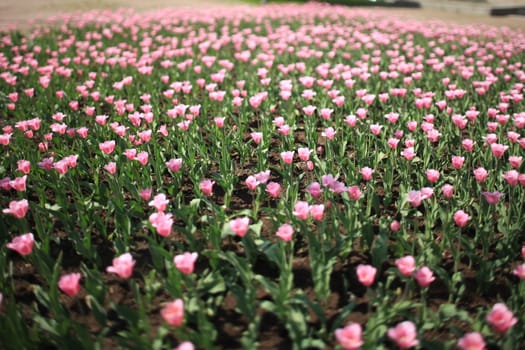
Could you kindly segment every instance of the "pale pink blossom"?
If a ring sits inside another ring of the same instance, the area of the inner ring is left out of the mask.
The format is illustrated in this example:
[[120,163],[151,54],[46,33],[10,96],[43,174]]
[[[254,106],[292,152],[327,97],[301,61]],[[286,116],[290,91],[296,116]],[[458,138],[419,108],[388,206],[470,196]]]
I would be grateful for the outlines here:
[[428,267],[424,266],[420,268],[414,273],[414,277],[418,283],[421,287],[428,287],[435,279],[433,273]]
[[374,266],[361,264],[359,266],[358,264],[356,271],[358,279],[360,283],[367,287],[371,286],[374,282],[377,271],[377,270]]
[[468,222],[471,218],[467,213],[462,210],[459,210],[454,213],[453,218],[457,226],[462,227],[466,226]]
[[111,154],[115,148],[115,141],[111,140],[112,141],[106,141],[102,143],[99,144],[99,148],[103,153],[107,154]]
[[150,199],[152,194],[152,189],[150,188],[145,188],[147,189],[142,189],[139,191],[139,195],[142,199],[146,201]]
[[368,167],[365,167],[361,169],[360,172],[362,176],[363,180],[368,181],[372,179],[372,177],[374,170]]
[[486,319],[489,324],[498,332],[503,333],[507,332],[513,326],[518,322],[517,318],[513,315],[512,311],[508,309],[506,305],[502,303],[496,303],[493,307],[489,314],[487,315]]
[[189,341],[185,341],[181,343],[175,348],[172,350],[195,350],[195,346]]
[[183,324],[184,318],[184,303],[182,299],[177,299],[173,301],[166,304],[161,310],[161,316],[169,325],[178,327]]
[[281,158],[285,164],[291,164],[293,161],[294,151],[285,151],[280,153],[281,157]]
[[26,160],[18,160],[17,163],[17,170],[23,173],[24,174],[29,174],[31,165],[30,161]]
[[350,323],[343,328],[335,329],[335,335],[336,339],[341,347],[345,350],[358,350],[363,344],[362,334],[362,330],[361,326],[357,323]]
[[310,207],[308,203],[303,201],[297,201],[294,206],[293,215],[297,217],[302,220],[307,220],[310,212]]
[[480,333],[476,332],[466,333],[462,338],[460,338],[457,344],[459,349],[462,350],[484,350],[486,349],[486,345],[482,335]]
[[440,174],[438,170],[432,169],[428,169],[426,172],[426,176],[428,181],[432,183],[434,183],[438,181],[440,176]]
[[180,158],[176,158],[178,159],[171,159],[167,162],[165,164],[168,168],[170,170],[175,173],[179,171],[181,169],[182,163],[182,159]]
[[113,259],[112,266],[107,267],[106,270],[107,272],[116,274],[120,277],[126,279],[132,276],[135,261],[130,253],[125,253]]
[[354,185],[349,187],[348,188],[348,194],[350,198],[351,199],[355,201],[359,200],[361,197],[362,193],[359,187],[360,186]]
[[111,174],[115,174],[117,170],[117,164],[114,162],[110,162],[104,166],[104,168],[107,172]]
[[517,186],[519,182],[519,175],[520,175],[517,171],[513,169],[506,172],[502,175],[506,182],[511,186]]
[[524,280],[525,278],[525,263],[519,265],[511,272],[515,275],[521,280]]
[[312,197],[317,198],[321,196],[322,192],[320,184],[317,182],[313,182],[307,187],[307,191]]
[[293,227],[289,224],[286,223],[286,224],[281,225],[278,229],[276,233],[276,236],[280,238],[284,241],[287,242],[291,240],[294,232]]
[[394,327],[389,329],[387,333],[389,339],[396,343],[397,346],[402,349],[407,349],[415,346],[419,344],[419,342],[417,339],[417,332],[415,324],[410,321],[405,321],[398,324]]
[[23,199],[19,201],[11,201],[9,204],[9,208],[5,209],[3,209],[3,213],[12,215],[16,218],[20,219],[25,217],[29,208],[29,205],[27,199]]
[[314,220],[319,221],[323,220],[324,216],[324,211],[325,207],[323,204],[315,205],[315,204],[310,206],[310,214]]
[[194,252],[193,253],[187,252],[184,253],[179,255],[175,256],[173,261],[177,269],[182,273],[186,275],[187,275],[191,274],[194,270],[195,263],[198,257],[198,253]]
[[507,150],[509,146],[496,143],[491,143],[493,144],[490,144],[492,154],[496,157],[499,158],[503,157],[504,154],[506,150]]
[[461,156],[453,156],[452,159],[452,165],[455,169],[459,169],[462,168],[463,164],[464,164],[465,158]]
[[71,297],[76,295],[78,294],[80,290],[80,286],[79,282],[81,278],[81,274],[79,273],[72,273],[61,276],[58,282],[58,286],[60,290],[66,294]]
[[494,205],[498,203],[503,196],[503,193],[502,193],[498,191],[493,191],[495,192],[481,192],[481,193],[485,199],[485,201],[489,204]]
[[475,178],[477,182],[483,182],[487,179],[488,175],[488,173],[486,169],[482,167],[478,167],[480,168],[477,168],[473,171],[474,175]]
[[415,259],[413,256],[408,255],[401,258],[396,259],[395,264],[401,274],[408,277],[412,275],[416,268]]
[[167,206],[169,203],[169,201],[163,193],[160,193],[155,196],[153,200],[148,203],[149,206],[151,206],[155,207],[157,211],[162,212],[166,211]]
[[215,183],[215,182],[209,179],[205,179],[200,182],[199,186],[202,193],[207,196],[211,196],[213,193],[213,186]]
[[266,189],[265,191],[273,198],[278,198],[280,194],[281,185],[279,183],[273,182],[269,182],[266,187]]
[[171,233],[173,222],[173,215],[170,213],[167,214],[161,211],[160,212],[154,213],[149,216],[149,221],[156,230],[157,234],[163,237],[168,237]]
[[390,224],[390,228],[393,232],[397,232],[401,229],[401,225],[399,221],[397,220],[393,220]]
[[229,227],[234,234],[240,237],[244,237],[247,233],[249,228],[249,221],[250,221],[248,217],[241,217],[234,219],[229,222]]
[[14,237],[9,244],[7,242],[7,248],[15,251],[21,255],[24,256],[31,254],[33,248],[34,242],[34,237],[32,233],[27,233],[22,235]]

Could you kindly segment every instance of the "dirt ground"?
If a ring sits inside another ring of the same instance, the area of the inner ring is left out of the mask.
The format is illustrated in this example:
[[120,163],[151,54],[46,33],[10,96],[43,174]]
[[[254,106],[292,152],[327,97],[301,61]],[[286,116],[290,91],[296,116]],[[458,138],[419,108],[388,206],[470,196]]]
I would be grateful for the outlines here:
[[[106,8],[112,9],[126,7],[131,7],[141,12],[169,7],[199,7],[223,4],[231,5],[243,3],[239,0],[121,0],[0,0],[0,29],[14,25],[26,27],[30,25],[29,21],[49,17],[61,12],[70,12],[74,11]],[[411,19],[420,20],[441,20],[453,23],[464,24],[485,24],[497,26],[507,26],[518,30],[525,31],[525,17],[521,16],[493,17],[471,14],[462,14],[458,13],[425,9],[392,9],[386,10],[380,9],[388,14],[396,17],[401,16]]]

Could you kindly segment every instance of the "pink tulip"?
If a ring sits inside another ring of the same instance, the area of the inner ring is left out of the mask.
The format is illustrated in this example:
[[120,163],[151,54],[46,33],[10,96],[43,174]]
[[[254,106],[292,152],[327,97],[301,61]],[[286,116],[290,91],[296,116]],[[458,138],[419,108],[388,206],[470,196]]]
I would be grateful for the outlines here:
[[282,224],[278,229],[276,233],[276,236],[282,239],[283,241],[288,242],[291,240],[293,235],[294,231],[292,226],[288,224]]
[[144,152],[139,152],[136,157],[136,160],[142,165],[146,165],[148,162],[149,156],[147,152],[143,151]]
[[456,211],[453,217],[456,225],[460,227],[463,227],[467,225],[467,223],[471,218],[469,215],[462,210],[457,210],[459,211]]
[[257,181],[256,177],[252,175],[251,175],[246,178],[245,183],[249,190],[253,191],[256,190],[257,186],[259,185],[259,181]]
[[444,198],[450,199],[451,198],[454,196],[454,188],[453,186],[449,184],[446,184],[442,186],[441,190]]
[[393,220],[390,224],[390,228],[393,232],[397,232],[401,229],[401,225],[399,221],[397,220]]
[[291,164],[293,161],[294,151],[284,151],[286,152],[281,152],[280,157],[281,155],[281,158],[285,164]]
[[175,173],[179,171],[181,169],[182,163],[182,159],[180,158],[176,158],[178,159],[171,159],[167,162],[165,164],[168,168],[170,170]]
[[397,344],[398,347],[402,349],[407,349],[415,346],[419,344],[419,342],[417,339],[417,333],[415,324],[410,321],[405,321],[396,325],[396,327],[390,328],[387,333],[388,337]]
[[24,199],[23,200],[17,201],[11,201],[9,204],[9,208],[5,209],[3,209],[3,213],[12,215],[16,218],[20,219],[25,217],[29,208],[28,200]]
[[430,169],[426,171],[426,176],[428,181],[432,183],[434,183],[438,181],[440,176],[440,174],[438,170],[432,169]]
[[420,191],[413,190],[409,191],[407,200],[410,205],[414,207],[419,207],[421,204],[423,199],[425,199],[425,198],[421,192],[421,191]]
[[322,192],[320,185],[318,182],[313,182],[308,186],[306,191],[312,196],[312,197],[317,198],[321,196]]
[[469,139],[464,139],[462,142],[463,149],[468,152],[472,152],[474,148],[475,142],[473,140]]
[[72,273],[61,276],[58,282],[58,286],[60,290],[69,296],[74,296],[79,293],[80,289],[80,285],[79,282],[81,278],[81,274],[79,273]]
[[335,329],[335,335],[336,339],[341,347],[346,350],[356,350],[360,348],[363,344],[362,335],[362,329],[360,324],[356,323],[350,323],[343,328]]
[[509,162],[511,166],[511,167],[516,168],[516,169],[520,167],[522,163],[523,157],[519,156],[509,156]]
[[271,173],[270,170],[266,170],[258,173],[254,175],[256,180],[260,183],[258,184],[266,184],[270,178]]
[[381,131],[381,129],[384,127],[381,125],[377,124],[373,124],[369,126],[371,133],[376,136],[380,135]]
[[15,190],[21,192],[26,191],[26,185],[27,175],[22,176],[24,177],[18,177],[13,180],[10,181],[10,187]]
[[361,197],[362,193],[359,187],[360,186],[354,185],[349,187],[348,188],[348,194],[350,198],[351,199],[355,201],[359,200]]
[[240,237],[244,237],[248,231],[249,225],[249,218],[247,217],[241,217],[230,221],[229,224],[230,229],[234,232],[234,234]]
[[501,333],[507,332],[511,327],[517,323],[517,320],[514,316],[511,310],[509,310],[505,304],[501,303],[496,303],[493,307],[491,311],[486,318],[487,322],[497,331]]
[[405,159],[410,161],[411,160],[414,158],[415,158],[416,154],[414,148],[412,147],[406,147],[401,153],[401,154]]
[[325,128],[323,132],[321,133],[323,137],[325,137],[329,140],[333,140],[336,134],[336,132],[333,127],[327,127],[329,128]]
[[160,212],[154,213],[149,216],[149,220],[152,226],[155,228],[157,233],[162,237],[166,237],[170,235],[173,223],[173,215],[170,213],[166,214],[161,211]]
[[105,154],[111,154],[115,148],[115,141],[111,140],[112,141],[106,141],[102,143],[99,144],[99,149]]
[[225,118],[223,117],[215,117],[214,119],[214,123],[218,128],[222,128],[224,125]]
[[309,160],[309,161],[306,162],[306,166],[307,170],[312,171],[314,168],[314,164],[313,162]]
[[517,266],[512,272],[515,275],[521,280],[524,280],[525,278],[525,263]]
[[24,174],[29,174],[30,170],[31,163],[29,161],[25,160],[18,160],[17,163],[17,170],[23,173]]
[[146,189],[141,189],[139,192],[140,197],[144,200],[147,201],[151,198],[152,193],[152,189],[148,188]]
[[414,277],[417,281],[420,286],[424,288],[424,287],[428,287],[435,279],[434,275],[433,277],[433,273],[428,267],[424,266],[420,268],[414,273]]
[[310,207],[308,203],[303,201],[297,201],[294,207],[293,214],[295,216],[302,220],[307,220],[310,212]]
[[325,206],[322,204],[318,205],[311,205],[310,208],[310,213],[313,219],[317,221],[322,221],[324,217],[324,212]]
[[132,257],[130,253],[125,253],[115,258],[114,258],[112,262],[112,266],[107,267],[106,270],[107,272],[116,274],[120,277],[126,279],[131,277],[135,263],[135,261]]
[[7,248],[8,248],[17,252],[21,255],[24,256],[31,254],[33,248],[34,242],[34,237],[32,233],[28,233],[13,238],[11,242],[6,244]]
[[361,173],[363,179],[366,181],[368,181],[372,179],[372,177],[374,170],[368,167],[365,167],[360,170],[360,174]]
[[174,350],[195,350],[195,347],[192,342],[186,341],[179,344],[180,345],[173,349]]
[[117,166],[115,162],[110,162],[104,166],[104,169],[110,174],[115,174],[117,170]]
[[414,256],[409,255],[404,257],[400,258],[395,261],[396,266],[401,274],[408,277],[412,275],[416,268]]
[[279,183],[273,182],[269,182],[266,187],[266,192],[273,198],[278,198],[280,194],[281,185]]
[[498,203],[503,196],[503,193],[496,191],[494,192],[483,192],[481,193],[485,199],[488,204],[494,205]]
[[299,148],[298,151],[298,155],[301,161],[308,161],[310,156],[311,150],[307,148]]
[[499,158],[503,157],[503,156],[505,152],[508,148],[509,146],[504,145],[496,143],[493,143],[490,145],[492,154],[496,157]]
[[263,134],[260,132],[252,132],[250,135],[253,141],[257,144],[259,144],[262,140]]
[[506,182],[511,186],[517,186],[519,182],[519,173],[515,170],[514,169],[506,172],[502,175]]
[[432,197],[434,192],[433,193],[433,189],[429,187],[424,187],[419,191],[421,192],[421,196],[423,199],[427,199]]
[[195,263],[198,257],[198,253],[194,252],[193,253],[187,252],[184,253],[180,255],[176,255],[174,258],[174,263],[177,269],[182,273],[186,275],[187,275],[191,274],[194,270]]
[[161,316],[169,325],[178,327],[183,324],[184,318],[184,303],[182,299],[177,299],[173,301],[168,303],[167,303],[161,311]]
[[155,196],[153,200],[148,203],[149,206],[151,206],[155,207],[157,211],[162,212],[166,211],[167,206],[169,203],[169,201],[164,194],[160,193]]
[[374,266],[361,264],[359,265],[358,265],[356,270],[358,279],[360,283],[367,287],[371,286],[374,282],[377,271],[377,270]]
[[202,193],[207,196],[211,196],[213,193],[213,186],[215,183],[215,182],[209,179],[205,179],[201,181],[199,186]]
[[477,168],[473,171],[476,181],[482,183],[480,182],[484,182],[487,179],[488,175],[488,174],[487,170],[482,167],[478,167],[480,168]]
[[459,169],[462,168],[463,164],[464,164],[465,158],[461,156],[453,156],[452,159],[452,165],[455,169]]
[[458,342],[458,348],[462,350],[485,350],[486,346],[485,342],[482,335],[480,333],[476,332],[472,332],[464,335]]

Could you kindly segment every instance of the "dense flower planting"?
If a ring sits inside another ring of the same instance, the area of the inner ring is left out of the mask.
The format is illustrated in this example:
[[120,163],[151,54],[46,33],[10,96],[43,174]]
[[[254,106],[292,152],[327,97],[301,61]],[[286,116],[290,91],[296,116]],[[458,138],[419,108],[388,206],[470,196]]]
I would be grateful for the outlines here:
[[127,10],[58,16],[28,33],[13,31],[0,33],[0,290],[0,343],[7,348],[61,348],[210,349],[214,348],[317,349],[409,349],[519,349],[525,342],[525,299],[524,134],[525,34],[505,28],[459,26],[391,18],[385,13],[310,4],[255,7],[227,7],[202,10],[169,10],[140,14]]

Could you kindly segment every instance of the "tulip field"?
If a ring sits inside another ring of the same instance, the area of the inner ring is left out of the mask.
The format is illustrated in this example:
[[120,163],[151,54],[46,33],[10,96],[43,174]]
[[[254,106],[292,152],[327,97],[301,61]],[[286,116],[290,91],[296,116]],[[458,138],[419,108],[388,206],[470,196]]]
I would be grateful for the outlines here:
[[277,5],[176,9],[139,13],[127,9],[58,15],[27,30],[0,30],[0,318],[0,349],[462,349],[523,349],[525,345],[525,109],[525,33],[504,27],[455,25],[437,21],[420,22],[389,16],[387,12],[314,4]]

